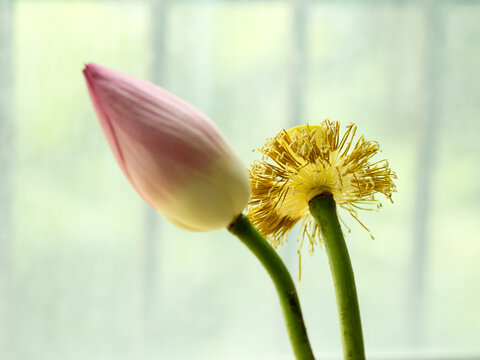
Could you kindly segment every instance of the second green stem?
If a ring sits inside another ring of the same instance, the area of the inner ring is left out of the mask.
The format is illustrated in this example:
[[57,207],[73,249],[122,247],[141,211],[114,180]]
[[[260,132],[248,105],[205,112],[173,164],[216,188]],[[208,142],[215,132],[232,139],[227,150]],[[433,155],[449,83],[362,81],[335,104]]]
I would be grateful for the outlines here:
[[336,296],[343,348],[344,358],[350,360],[365,360],[365,355],[361,322],[353,271],[348,252],[341,228],[338,219],[335,202],[331,195],[325,194],[316,197],[310,201],[310,212],[315,219],[320,229],[328,258],[333,280]]

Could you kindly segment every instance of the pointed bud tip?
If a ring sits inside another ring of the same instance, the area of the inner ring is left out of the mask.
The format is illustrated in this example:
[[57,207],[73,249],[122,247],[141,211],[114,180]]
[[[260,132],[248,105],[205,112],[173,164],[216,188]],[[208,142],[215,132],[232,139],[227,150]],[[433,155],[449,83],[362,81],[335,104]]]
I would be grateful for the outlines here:
[[84,67],[82,71],[85,76],[86,76],[90,73],[92,68],[95,65],[92,63],[86,63],[85,62]]
[[103,78],[106,73],[114,72],[114,71],[104,67],[95,63],[86,63],[82,72],[87,79],[90,79]]

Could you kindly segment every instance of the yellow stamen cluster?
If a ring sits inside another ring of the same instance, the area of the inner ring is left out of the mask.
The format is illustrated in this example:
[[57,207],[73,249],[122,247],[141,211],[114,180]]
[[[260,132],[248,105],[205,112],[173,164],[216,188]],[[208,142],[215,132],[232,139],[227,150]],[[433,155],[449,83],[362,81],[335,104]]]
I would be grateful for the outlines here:
[[362,135],[353,146],[356,127],[353,123],[348,125],[345,133],[340,137],[340,123],[326,120],[319,126],[298,126],[287,131],[283,130],[273,138],[267,140],[266,144],[259,150],[263,155],[263,159],[253,163],[250,171],[251,189],[252,193],[247,214],[252,222],[274,247],[282,244],[295,224],[302,220],[299,236],[309,239],[311,253],[315,243],[321,240],[319,229],[309,212],[309,203],[315,196],[325,193],[332,195],[338,206],[346,210],[364,227],[357,215],[357,209],[373,210],[381,205],[374,195],[381,192],[391,201],[391,194],[396,190],[393,181],[396,177],[389,167],[387,160],[373,162],[369,161],[380,149],[377,142],[365,140]]

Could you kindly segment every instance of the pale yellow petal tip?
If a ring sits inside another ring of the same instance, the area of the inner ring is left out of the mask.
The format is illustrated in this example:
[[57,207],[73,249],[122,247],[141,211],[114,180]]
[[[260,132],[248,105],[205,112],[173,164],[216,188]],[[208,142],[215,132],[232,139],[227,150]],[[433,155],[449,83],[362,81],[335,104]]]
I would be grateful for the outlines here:
[[314,197],[325,192],[332,194],[338,206],[346,210],[365,228],[358,218],[357,209],[371,210],[378,209],[380,203],[375,197],[379,192],[391,200],[391,194],[397,190],[393,182],[397,175],[389,168],[387,160],[371,161],[372,157],[380,151],[378,142],[365,140],[362,135],[353,143],[357,127],[353,124],[348,125],[344,134],[340,137],[340,123],[326,120],[322,124],[299,126],[279,132],[274,138],[268,139],[263,147],[259,150],[263,155],[263,159],[255,161],[250,169],[251,195],[248,210],[248,215],[252,222],[274,247],[282,244],[295,224],[301,221],[299,236],[302,244],[306,238],[309,242],[309,252],[313,253],[314,246],[321,244],[321,237],[319,229],[309,212],[308,202]]

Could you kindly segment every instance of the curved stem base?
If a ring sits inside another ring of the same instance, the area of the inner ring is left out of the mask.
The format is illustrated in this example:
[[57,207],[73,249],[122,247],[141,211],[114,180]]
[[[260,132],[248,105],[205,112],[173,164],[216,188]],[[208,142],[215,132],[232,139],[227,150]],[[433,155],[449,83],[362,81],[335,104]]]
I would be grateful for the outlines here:
[[289,273],[282,260],[271,246],[251,223],[247,217],[242,214],[232,224],[228,230],[238,237],[256,256],[265,268],[273,281],[278,294],[290,340],[297,360],[314,360],[313,353],[309,341],[303,319],[301,308],[294,283]]

